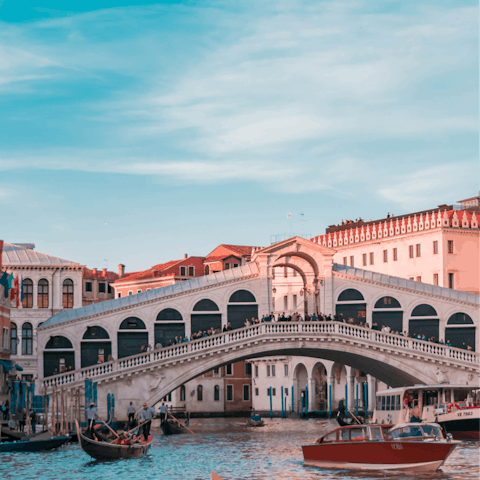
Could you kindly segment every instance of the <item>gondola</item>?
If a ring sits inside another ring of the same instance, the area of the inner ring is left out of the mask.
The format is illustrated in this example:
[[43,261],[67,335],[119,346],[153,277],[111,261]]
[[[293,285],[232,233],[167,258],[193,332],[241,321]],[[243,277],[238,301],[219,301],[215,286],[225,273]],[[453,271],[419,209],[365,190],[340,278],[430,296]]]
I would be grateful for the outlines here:
[[263,426],[265,422],[261,418],[259,415],[253,415],[249,418],[248,418],[246,422],[247,426],[258,427],[259,427]]
[[146,441],[142,440],[137,443],[126,445],[113,444],[106,442],[97,441],[89,438],[77,428],[79,443],[85,453],[98,460],[112,460],[119,459],[138,458],[144,456],[149,450],[153,440],[153,436],[151,434]]
[[[187,431],[182,425],[178,423],[174,420],[169,419],[161,422],[161,426],[162,430],[165,435],[179,434],[183,434],[188,432]],[[188,425],[188,418],[186,423],[187,427]]]
[[17,441],[9,441],[0,443],[0,453],[15,452],[38,452],[57,448],[63,445],[69,441],[71,437],[67,436],[52,437],[44,439],[28,439]]
[[[354,418],[343,416],[339,410],[337,413],[336,419],[338,424],[343,427],[344,426],[352,426],[357,425],[359,424]],[[360,422],[360,424],[364,423],[363,418],[359,416],[358,418]]]

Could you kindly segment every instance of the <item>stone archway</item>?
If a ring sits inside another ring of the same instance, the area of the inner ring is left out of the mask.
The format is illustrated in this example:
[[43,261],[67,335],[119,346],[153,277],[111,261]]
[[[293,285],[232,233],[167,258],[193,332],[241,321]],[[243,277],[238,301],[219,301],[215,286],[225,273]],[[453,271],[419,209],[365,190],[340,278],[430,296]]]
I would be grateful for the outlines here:
[[308,374],[306,366],[302,363],[298,363],[294,369],[293,376],[294,398],[294,411],[298,412],[302,411],[304,405],[306,388],[308,383]]
[[311,397],[312,399],[312,405],[308,407],[312,411],[328,411],[328,403],[327,380],[327,370],[325,366],[322,362],[317,362],[314,366],[312,370],[312,378],[313,382],[311,382],[312,386],[314,390]]

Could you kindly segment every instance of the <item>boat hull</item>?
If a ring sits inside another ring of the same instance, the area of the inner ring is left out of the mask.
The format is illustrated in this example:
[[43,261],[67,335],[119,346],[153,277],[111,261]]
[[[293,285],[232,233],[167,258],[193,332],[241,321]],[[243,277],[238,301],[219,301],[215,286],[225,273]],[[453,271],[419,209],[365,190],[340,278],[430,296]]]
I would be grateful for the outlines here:
[[411,441],[383,441],[381,442],[372,442],[332,444],[319,444],[303,446],[304,461],[305,465],[326,468],[340,468],[368,470],[381,470],[416,469],[424,471],[434,471],[440,468],[455,447],[457,443],[431,443]]
[[184,427],[177,423],[173,421],[167,421],[161,423],[161,427],[164,434],[167,435],[178,434],[182,434],[187,433],[187,431]]
[[[478,412],[474,412],[477,414],[477,418],[466,418],[447,420],[444,421],[438,420],[438,422],[447,432],[452,434],[453,438],[461,440],[480,440],[480,420],[478,417]],[[460,412],[465,414],[467,412]]]
[[80,444],[85,453],[98,460],[110,460],[134,458],[138,458],[143,456],[148,453],[153,439],[151,435],[148,438],[148,442],[144,443],[139,443],[128,445],[121,445],[111,444],[104,442],[97,442],[86,437],[81,433],[78,434]]
[[65,444],[70,440],[70,436],[64,436],[62,437],[55,437],[50,439],[44,440],[21,441],[11,442],[4,442],[0,444],[0,453],[15,452],[36,452],[55,449]]

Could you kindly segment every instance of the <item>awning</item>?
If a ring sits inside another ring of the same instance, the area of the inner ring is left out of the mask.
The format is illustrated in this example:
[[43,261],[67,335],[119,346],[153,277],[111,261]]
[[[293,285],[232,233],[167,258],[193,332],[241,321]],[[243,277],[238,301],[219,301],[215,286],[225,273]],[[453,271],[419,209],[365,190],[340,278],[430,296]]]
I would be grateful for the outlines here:
[[17,364],[15,364],[15,369],[18,371],[23,371],[23,367],[22,367]]
[[2,365],[5,369],[7,371],[11,371],[13,368],[12,362],[8,360],[0,360],[0,365]]

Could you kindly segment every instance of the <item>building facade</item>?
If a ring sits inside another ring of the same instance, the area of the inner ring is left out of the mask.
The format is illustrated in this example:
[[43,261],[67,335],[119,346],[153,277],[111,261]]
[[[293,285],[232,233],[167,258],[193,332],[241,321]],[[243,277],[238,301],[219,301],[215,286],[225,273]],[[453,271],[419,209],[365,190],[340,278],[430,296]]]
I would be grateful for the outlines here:
[[115,294],[113,286],[114,282],[118,279],[118,274],[114,272],[109,271],[105,268],[100,271],[96,268],[90,269],[82,266],[83,285],[82,302],[83,306],[108,300],[115,298]]

